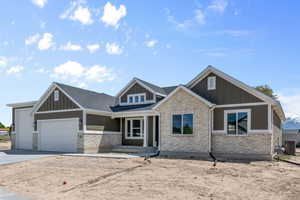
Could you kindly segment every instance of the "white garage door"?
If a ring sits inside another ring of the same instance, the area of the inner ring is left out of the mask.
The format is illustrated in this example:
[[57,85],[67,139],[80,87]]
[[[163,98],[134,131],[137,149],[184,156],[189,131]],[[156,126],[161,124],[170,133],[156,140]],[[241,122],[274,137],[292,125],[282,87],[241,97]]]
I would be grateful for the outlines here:
[[39,140],[39,145],[38,150],[41,151],[47,151],[68,152],[75,152],[77,151],[77,147],[78,123],[79,119],[77,118],[73,118],[71,119],[46,120],[38,120]]
[[33,135],[32,136],[33,128],[33,118],[31,115],[32,108],[26,109],[16,109],[15,112],[15,121],[16,141],[16,148],[19,149],[23,149],[28,150],[32,149],[32,145]]

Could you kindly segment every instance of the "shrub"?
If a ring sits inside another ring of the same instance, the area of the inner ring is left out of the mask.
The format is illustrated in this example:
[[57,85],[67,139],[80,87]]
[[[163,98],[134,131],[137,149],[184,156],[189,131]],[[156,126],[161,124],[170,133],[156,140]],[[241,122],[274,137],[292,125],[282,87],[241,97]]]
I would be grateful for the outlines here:
[[296,148],[300,148],[300,142],[296,144]]

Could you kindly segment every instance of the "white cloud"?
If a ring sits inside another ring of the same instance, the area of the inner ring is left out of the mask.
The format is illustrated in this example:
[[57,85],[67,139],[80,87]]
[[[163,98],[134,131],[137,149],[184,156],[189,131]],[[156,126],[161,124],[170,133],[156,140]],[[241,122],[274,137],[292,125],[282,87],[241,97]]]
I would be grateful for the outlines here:
[[218,13],[223,14],[228,5],[228,4],[227,0],[212,0],[211,4],[206,8],[208,9]]
[[199,24],[201,25],[206,24],[205,15],[200,9],[196,9],[192,18],[184,20],[185,21],[179,22],[177,21],[173,15],[171,15],[171,13],[169,9],[165,9],[166,15],[167,13],[167,18],[168,22],[172,23],[173,24],[179,29],[185,29],[189,28],[198,24],[199,26]]
[[38,68],[40,69],[36,70],[36,72],[44,74],[47,73],[49,73],[49,70],[47,70],[44,68]]
[[38,33],[36,34],[35,34],[31,36],[30,36],[26,39],[25,40],[25,45],[30,45],[35,43],[39,40],[40,36]]
[[108,54],[115,55],[119,55],[123,53],[123,49],[117,44],[115,43],[107,43],[106,46],[106,51]]
[[69,17],[71,18],[70,19],[74,20],[74,21],[78,20],[79,21],[83,24],[85,25],[92,24],[93,22],[92,17],[91,19],[91,14],[88,8],[84,8],[80,6],[75,10],[75,11],[73,15]]
[[114,80],[116,76],[112,69],[109,68],[105,66],[95,65],[90,67],[88,66],[84,66],[81,64],[75,61],[69,61],[65,63],[58,66],[54,68],[53,73],[51,77],[59,79],[67,80],[69,81],[78,83],[81,87],[87,87],[86,82],[101,82]]
[[105,66],[94,65],[86,71],[85,76],[87,80],[96,82],[100,82],[107,81],[105,80],[111,81],[115,79],[115,76],[110,69]]
[[233,37],[240,37],[249,35],[251,32],[247,30],[226,30],[217,32],[219,34],[229,35]]
[[71,6],[63,13],[60,16],[61,19],[69,19],[74,21],[78,21],[84,25],[89,25],[93,23],[92,14],[90,10],[86,5],[85,7],[86,2],[82,0],[77,0],[79,1],[75,1],[71,2]]
[[288,117],[292,117],[295,115],[300,115],[300,89],[297,90],[299,91],[293,94],[290,90],[288,93],[280,93],[282,92],[277,93],[278,95],[278,97],[287,116]]
[[40,40],[38,44],[38,48],[41,50],[46,50],[53,46],[54,44],[53,39],[53,35],[50,33],[44,33],[42,38]]
[[157,40],[148,40],[150,41],[146,41],[145,44],[147,47],[151,48],[155,46],[158,42]]
[[47,2],[47,0],[31,0],[33,4],[34,4],[40,8],[43,8]]
[[6,72],[8,75],[15,74],[17,75],[21,73],[20,72],[24,70],[24,67],[20,65],[15,65],[17,66],[10,67]]
[[93,53],[97,51],[100,47],[100,45],[98,44],[90,44],[92,45],[87,45],[87,49],[88,49],[90,53]]
[[60,47],[60,50],[69,51],[78,51],[82,50],[81,46],[76,44],[73,44],[69,41],[67,44]]
[[73,61],[69,61],[65,63],[58,66],[54,68],[54,74],[58,76],[56,77],[61,77],[63,79],[73,78],[77,78],[82,77],[85,71],[85,69],[80,63]]
[[113,26],[116,28],[120,27],[119,26],[119,22],[121,19],[122,18],[126,16],[127,11],[125,6],[124,5],[120,5],[120,6],[118,9],[113,5],[109,2],[108,1],[104,7],[104,12],[102,18],[101,16],[101,21],[107,25],[108,26]]
[[0,56],[0,67],[5,67],[7,64],[7,58],[6,57]]
[[201,10],[197,9],[196,11],[195,9],[195,19],[198,24],[205,24],[206,23],[205,19],[205,15],[204,14]]

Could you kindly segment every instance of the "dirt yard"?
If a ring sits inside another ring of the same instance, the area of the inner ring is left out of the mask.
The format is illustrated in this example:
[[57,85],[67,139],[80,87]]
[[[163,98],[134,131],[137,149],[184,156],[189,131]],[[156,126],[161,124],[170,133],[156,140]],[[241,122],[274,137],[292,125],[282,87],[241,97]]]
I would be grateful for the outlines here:
[[[212,167],[212,162],[205,161],[191,160],[159,159],[153,158],[150,163],[141,159],[119,159],[97,158],[62,156],[54,156],[32,161],[3,166],[0,166],[0,188],[4,188],[8,190],[36,200],[44,199],[51,200],[56,199],[81,200],[148,199],[190,199],[206,199],[210,200],[217,199],[226,199],[230,200],[241,199],[247,199],[298,200],[300,196],[300,167],[286,163],[280,162],[225,163],[218,163],[216,167]],[[300,162],[300,157],[297,157],[298,161]],[[66,180],[66,184],[62,183]]]

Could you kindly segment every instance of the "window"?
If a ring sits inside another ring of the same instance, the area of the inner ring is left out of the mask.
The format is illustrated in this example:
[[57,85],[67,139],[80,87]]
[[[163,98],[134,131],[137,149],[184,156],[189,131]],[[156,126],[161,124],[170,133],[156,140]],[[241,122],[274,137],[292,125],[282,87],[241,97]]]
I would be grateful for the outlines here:
[[186,135],[193,134],[193,114],[184,114],[182,115],[173,115],[172,118],[172,133],[175,134],[181,134]]
[[145,94],[132,94],[127,96],[128,100],[127,98],[127,103],[132,104],[134,103],[135,104],[145,103]]
[[141,139],[143,138],[143,134],[144,120],[142,119],[126,119],[126,138],[129,139]]
[[59,92],[60,91],[56,90],[54,92],[54,101],[59,101]]
[[140,102],[144,103],[143,102],[145,101],[145,97],[146,96],[142,95],[140,97]]
[[214,76],[210,76],[212,77],[208,77],[207,82],[208,90],[215,90],[216,88],[216,77]]
[[129,103],[133,103],[133,96],[130,96],[129,99],[128,103],[129,101]]
[[225,116],[227,120],[226,119],[227,127],[227,134],[230,135],[246,135],[248,132],[250,124],[249,122],[250,112],[249,110],[246,110],[242,111],[226,111]]

